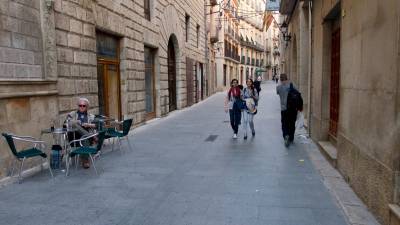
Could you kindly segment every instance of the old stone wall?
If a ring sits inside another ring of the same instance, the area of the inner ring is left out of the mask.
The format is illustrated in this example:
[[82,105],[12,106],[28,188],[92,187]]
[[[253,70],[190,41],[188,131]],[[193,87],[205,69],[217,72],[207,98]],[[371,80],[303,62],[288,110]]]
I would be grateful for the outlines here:
[[[158,64],[156,69],[157,75],[156,87],[157,91],[157,116],[168,114],[168,85],[167,54],[169,37],[174,36],[176,41],[177,73],[177,93],[178,108],[186,107],[186,97],[185,56],[205,64],[204,4],[198,1],[151,1],[151,17],[149,22],[144,16],[143,1],[110,1],[106,0],[88,1],[57,0],[55,5],[56,15],[57,42],[59,77],[59,87],[65,87],[60,94],[60,109],[61,113],[74,109],[76,100],[72,97],[87,96],[92,101],[93,112],[97,112],[98,103],[97,94],[96,29],[104,32],[120,37],[120,68],[121,88],[122,114],[127,117],[133,117],[136,124],[143,122],[145,117],[144,46],[155,48]],[[185,42],[185,14],[191,15],[189,41]],[[197,45],[197,25],[200,25],[199,40],[199,45]]]
[[42,79],[42,67],[43,63],[42,56],[42,40],[40,13],[40,1],[14,1],[4,0],[0,2],[0,79]]
[[[49,126],[55,119],[60,126],[67,112],[76,109],[76,99],[82,95],[90,100],[92,113],[99,113],[96,32],[103,32],[119,38],[119,60],[121,103],[121,109],[123,117],[133,118],[136,126],[145,122],[145,87],[144,64],[144,46],[153,48],[155,53],[155,70],[156,116],[161,117],[169,113],[168,68],[167,58],[168,40],[173,39],[177,63],[176,67],[177,105],[178,109],[186,106],[186,57],[190,57],[198,63],[203,63],[204,78],[207,76],[205,54],[206,50],[204,7],[204,1],[150,0],[150,21],[144,17],[144,0],[59,0],[49,1],[1,0],[0,8],[0,130],[25,135],[40,137],[40,131]],[[0,141],[0,179],[8,175],[12,157],[5,141]],[[185,41],[185,15],[191,16],[189,39]],[[30,166],[37,165],[37,161],[31,161]],[[51,137],[42,137],[50,143]]]
[[[54,70],[55,66],[46,66],[44,58],[50,60],[54,57],[54,46],[51,41],[51,32],[47,33],[47,29],[51,27],[53,15],[49,13],[42,1],[20,1],[4,0],[0,2],[0,131],[39,138],[41,129],[47,128],[52,120],[56,118],[58,113],[57,92],[56,82],[54,78],[56,71]],[[11,163],[14,158],[8,146],[1,136],[0,147],[0,178],[8,175],[11,169]],[[26,163],[25,169],[35,165],[40,161],[31,160]],[[42,138],[50,143],[50,138],[45,136]],[[44,39],[44,34],[48,35]],[[16,146],[20,147],[19,142]]]
[[[342,8],[344,12],[342,23],[342,46],[341,87],[340,132],[338,150],[338,162],[339,168],[349,179],[351,184],[364,201],[381,220],[388,224],[388,204],[393,201],[393,181],[394,171],[399,170],[398,143],[400,136],[398,122],[399,113],[396,109],[396,96],[399,90],[398,81],[398,71],[400,66],[398,62],[399,46],[398,37],[394,35],[387,36],[388,33],[398,34],[399,30],[398,23],[400,12],[400,5],[397,0],[383,2],[375,1],[369,1],[362,3],[351,1],[342,1]],[[356,157],[341,157],[341,151],[349,151]]]
[[[341,6],[339,16],[341,31],[339,125],[337,139],[337,146],[338,156],[337,167],[360,197],[383,224],[389,224],[389,211],[388,204],[394,202],[395,172],[399,170],[399,94],[399,31],[400,5],[399,1],[393,0],[383,2],[370,0],[365,2],[343,0]],[[313,36],[312,123],[311,132],[314,140],[328,140],[329,121],[330,47],[332,27],[329,17],[335,4],[328,1],[313,1]]]

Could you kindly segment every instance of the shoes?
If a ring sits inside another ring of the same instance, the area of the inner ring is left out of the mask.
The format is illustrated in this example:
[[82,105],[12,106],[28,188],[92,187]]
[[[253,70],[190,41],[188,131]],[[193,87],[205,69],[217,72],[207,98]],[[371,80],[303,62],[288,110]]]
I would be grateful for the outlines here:
[[237,139],[237,134],[234,134],[233,137],[233,139]]
[[284,137],[285,147],[288,147],[290,145],[289,136],[290,135],[287,135]]
[[244,138],[244,140],[247,140],[247,135],[245,135]]
[[255,136],[255,131],[252,131],[252,136]]
[[90,164],[88,159],[84,159],[83,161],[82,159],[82,166],[85,170],[86,169],[90,168]]

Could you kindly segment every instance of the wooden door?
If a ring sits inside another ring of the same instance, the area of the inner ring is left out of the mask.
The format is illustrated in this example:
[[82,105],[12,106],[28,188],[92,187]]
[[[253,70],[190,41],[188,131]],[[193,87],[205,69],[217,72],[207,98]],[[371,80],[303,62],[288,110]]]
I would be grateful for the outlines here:
[[243,67],[241,67],[240,72],[240,82],[238,83],[242,84],[243,82]]
[[339,94],[340,86],[340,27],[333,32],[332,36],[332,40],[331,63],[331,68],[330,91],[330,121],[329,132],[332,136],[337,137],[338,124],[339,118],[339,102],[340,92]]
[[119,40],[118,38],[108,34],[100,32],[96,32],[97,56],[98,93],[99,105],[99,113],[115,119],[122,119],[121,108],[120,85],[120,74],[119,67],[120,63],[119,58]]
[[194,88],[193,69],[193,60],[187,57],[186,60],[186,76],[187,94],[187,105],[189,106],[193,105],[194,95],[193,97]]
[[227,86],[227,66],[225,65],[223,65],[223,82],[224,86]]
[[203,68],[203,64],[201,63],[199,64],[200,68],[200,97],[202,101],[204,98],[204,79]]
[[169,111],[173,111],[177,109],[176,92],[176,58],[174,45],[172,39],[169,40],[168,49],[168,82],[169,102]]
[[198,93],[199,93],[198,88],[199,84],[198,83],[198,77],[197,62],[194,62],[193,68],[194,74],[194,88],[195,92],[194,90],[195,95],[194,98],[195,96],[195,101],[196,103],[199,102]]
[[114,62],[106,61],[98,61],[98,85],[99,91],[98,89],[99,99],[99,113],[115,119],[121,119],[122,117],[121,113],[120,94],[120,83],[119,68],[119,64]]
[[146,113],[146,120],[153,119],[156,115],[155,108],[156,110],[156,103],[155,86],[155,82],[154,61],[154,51],[150,48],[145,47],[144,50],[145,72],[145,99],[146,103],[145,107]]

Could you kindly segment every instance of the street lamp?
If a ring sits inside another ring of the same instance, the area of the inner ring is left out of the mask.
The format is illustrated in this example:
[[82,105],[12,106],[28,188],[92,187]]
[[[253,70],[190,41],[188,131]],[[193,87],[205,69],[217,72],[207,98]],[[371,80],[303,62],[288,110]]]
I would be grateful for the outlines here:
[[288,24],[285,22],[283,22],[281,26],[281,32],[285,35],[287,32],[288,28]]
[[291,35],[290,34],[286,34],[285,36],[284,34],[284,39],[286,42],[290,42],[291,38]]
[[281,26],[281,31],[283,34],[283,38],[286,43],[287,46],[289,44],[287,43],[291,40],[291,36],[292,35],[288,34],[288,24],[285,22],[283,22]]

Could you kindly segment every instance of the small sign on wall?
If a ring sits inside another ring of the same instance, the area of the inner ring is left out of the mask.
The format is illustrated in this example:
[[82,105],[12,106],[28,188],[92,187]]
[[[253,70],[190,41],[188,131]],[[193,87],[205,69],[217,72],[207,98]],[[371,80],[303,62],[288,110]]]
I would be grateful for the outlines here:
[[266,3],[266,11],[279,11],[280,4],[280,0],[267,0]]

